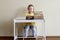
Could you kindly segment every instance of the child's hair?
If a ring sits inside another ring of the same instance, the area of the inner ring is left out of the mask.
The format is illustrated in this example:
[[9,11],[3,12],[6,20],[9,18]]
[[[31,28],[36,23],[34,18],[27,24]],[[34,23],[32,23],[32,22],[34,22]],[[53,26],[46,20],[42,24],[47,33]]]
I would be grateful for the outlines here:
[[30,6],[31,8],[31,6],[34,7],[31,3],[29,6],[28,4],[28,11]]

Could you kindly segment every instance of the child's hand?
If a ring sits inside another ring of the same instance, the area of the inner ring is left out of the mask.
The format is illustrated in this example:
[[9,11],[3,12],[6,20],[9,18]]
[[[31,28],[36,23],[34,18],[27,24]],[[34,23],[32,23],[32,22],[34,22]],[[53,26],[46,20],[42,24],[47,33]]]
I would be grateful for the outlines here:
[[26,16],[26,19],[34,19],[34,16]]

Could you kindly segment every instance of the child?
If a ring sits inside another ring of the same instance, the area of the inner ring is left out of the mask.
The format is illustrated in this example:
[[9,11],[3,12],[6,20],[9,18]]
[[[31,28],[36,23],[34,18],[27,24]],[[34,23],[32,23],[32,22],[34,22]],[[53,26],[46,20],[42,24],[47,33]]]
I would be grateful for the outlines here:
[[[36,36],[37,35],[36,32],[35,22],[31,23],[33,22],[28,22],[30,23],[26,23],[24,36],[27,37],[30,29],[32,30],[32,36]],[[34,18],[34,7],[31,3],[30,6],[29,4],[27,10],[28,8],[28,12],[26,14],[26,19],[31,20],[35,19]]]
[[26,14],[26,19],[34,19],[34,6],[31,4],[30,4],[27,9],[28,9],[28,12]]

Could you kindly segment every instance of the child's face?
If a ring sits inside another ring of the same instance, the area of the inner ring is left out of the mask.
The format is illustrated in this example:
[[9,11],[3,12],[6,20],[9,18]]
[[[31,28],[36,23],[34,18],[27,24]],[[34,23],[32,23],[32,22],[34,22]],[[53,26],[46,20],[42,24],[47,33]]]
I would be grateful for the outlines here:
[[30,6],[28,10],[30,13],[34,11],[34,10],[33,6]]

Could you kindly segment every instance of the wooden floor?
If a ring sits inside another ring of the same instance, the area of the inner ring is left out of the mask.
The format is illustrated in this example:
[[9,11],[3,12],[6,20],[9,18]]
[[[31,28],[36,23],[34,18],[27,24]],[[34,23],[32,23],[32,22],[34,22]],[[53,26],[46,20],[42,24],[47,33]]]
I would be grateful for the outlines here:
[[60,40],[60,36],[47,36],[47,40]]
[[[47,36],[46,39],[49,40],[60,40],[60,36]],[[8,37],[10,36],[5,37],[4,35],[4,37],[0,36],[0,40],[14,40],[14,37]],[[42,40],[42,38],[38,38],[38,40]],[[24,39],[26,40],[30,40],[32,39]],[[19,39],[17,40],[23,40],[21,39],[23,38]],[[35,40],[34,37],[32,40]]]

